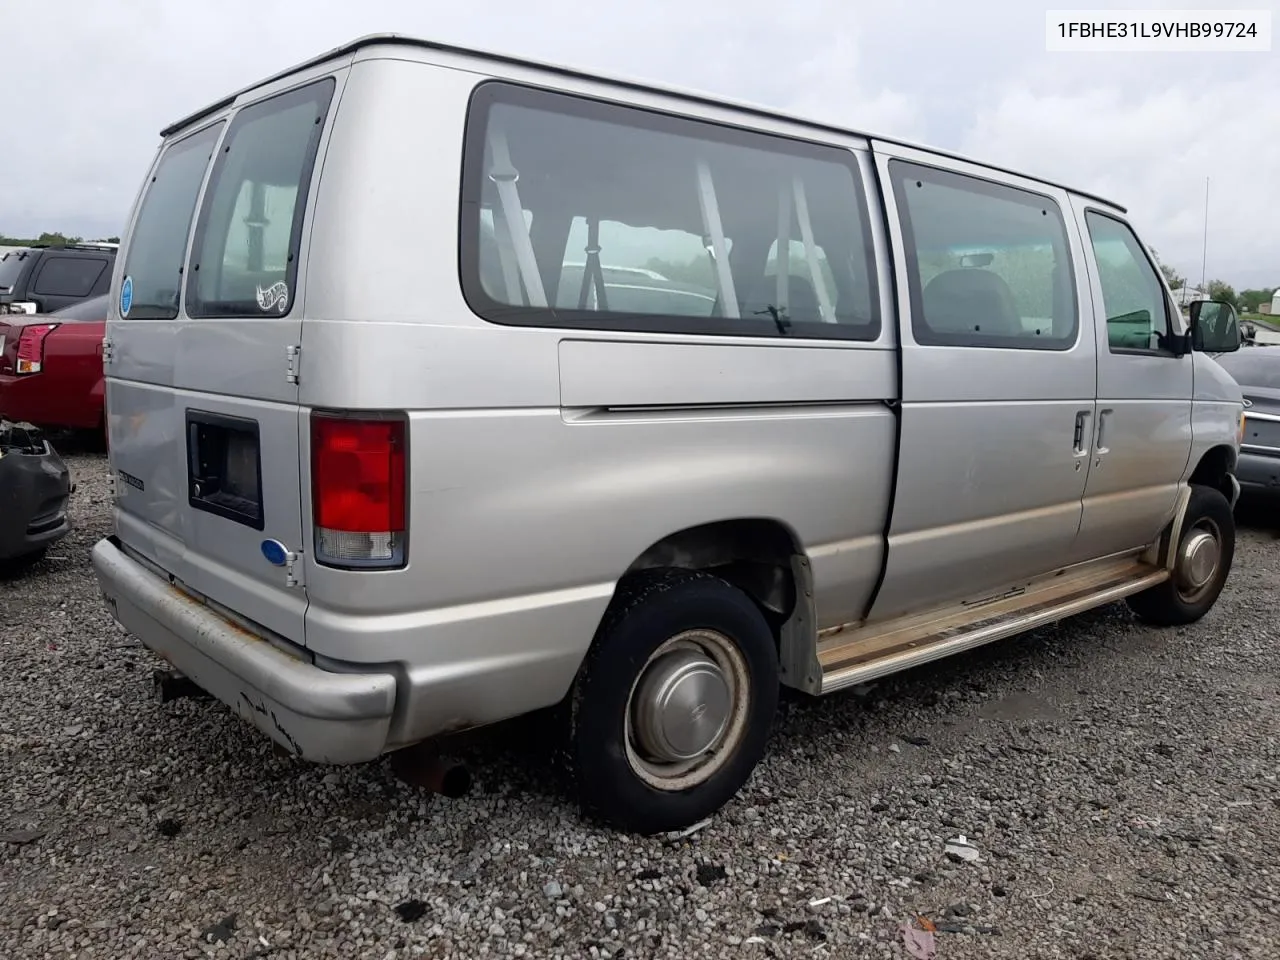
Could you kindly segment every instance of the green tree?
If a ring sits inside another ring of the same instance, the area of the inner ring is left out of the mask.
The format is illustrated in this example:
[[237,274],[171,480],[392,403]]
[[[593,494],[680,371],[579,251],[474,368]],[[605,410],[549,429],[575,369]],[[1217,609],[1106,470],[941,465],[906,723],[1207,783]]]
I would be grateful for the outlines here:
[[1209,282],[1207,288],[1207,295],[1209,299],[1227,302],[1238,308],[1238,299],[1233,287],[1223,281],[1215,279]]
[[80,242],[82,238],[78,236],[67,236],[59,232],[43,232],[37,239],[37,243],[48,244],[54,246],[63,246]]
[[1268,288],[1252,288],[1239,291],[1239,301],[1241,309],[1245,311],[1256,311],[1259,306],[1264,303],[1269,303],[1272,299],[1277,287]]
[[1161,261],[1157,251],[1153,248],[1152,253],[1161,271],[1170,287],[1175,290],[1181,288],[1185,283],[1185,277],[1179,274],[1174,267]]

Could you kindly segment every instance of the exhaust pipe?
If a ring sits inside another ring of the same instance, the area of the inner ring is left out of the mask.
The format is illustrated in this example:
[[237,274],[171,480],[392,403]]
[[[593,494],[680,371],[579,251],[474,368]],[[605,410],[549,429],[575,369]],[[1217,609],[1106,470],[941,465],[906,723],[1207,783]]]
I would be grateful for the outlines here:
[[444,796],[450,799],[459,799],[467,794],[471,785],[471,775],[466,765],[458,761],[445,758],[432,748],[419,745],[403,749],[392,754],[391,761],[393,771],[399,779],[410,784]]

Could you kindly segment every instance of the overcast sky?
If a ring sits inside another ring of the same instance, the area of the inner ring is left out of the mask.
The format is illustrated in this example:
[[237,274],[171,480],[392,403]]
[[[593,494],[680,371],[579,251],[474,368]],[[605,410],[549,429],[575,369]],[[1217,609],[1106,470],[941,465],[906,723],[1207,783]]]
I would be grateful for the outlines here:
[[[238,88],[363,33],[394,31],[694,88],[952,149],[1097,191],[1127,206],[1144,236],[1165,261],[1199,282],[1205,185],[1209,176],[1208,274],[1241,288],[1280,284],[1280,41],[1270,53],[1096,54],[1046,53],[1044,15],[1046,5],[1020,0],[899,0],[899,6],[858,0],[632,0],[477,0],[447,5],[436,0],[116,0],[1,0],[7,82],[0,112],[6,134],[0,152],[0,234],[27,235],[49,230],[88,236],[117,235],[165,124]],[[1165,2],[1161,7],[1267,8],[1280,31],[1280,0]],[[1091,0],[1090,8],[1152,7],[1150,3]]]

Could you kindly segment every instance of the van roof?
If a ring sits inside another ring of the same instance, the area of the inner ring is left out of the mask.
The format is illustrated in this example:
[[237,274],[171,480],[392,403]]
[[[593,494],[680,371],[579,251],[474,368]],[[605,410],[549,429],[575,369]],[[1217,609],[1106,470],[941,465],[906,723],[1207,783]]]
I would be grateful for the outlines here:
[[376,45],[401,45],[475,57],[493,62],[529,67],[557,75],[605,82],[621,87],[675,97],[697,104],[725,107],[758,117],[799,123],[824,131],[875,139],[901,146],[923,150],[945,157],[970,163],[995,171],[1031,178],[1094,200],[1125,213],[1127,208],[1106,198],[1029,173],[995,165],[972,157],[934,147],[809,119],[757,104],[640,80],[596,73],[586,70],[394,33],[376,33],[362,36],[256,82],[169,125],[160,132],[161,138],[167,138],[206,117],[233,104],[243,94],[325,62],[353,54],[363,48]]

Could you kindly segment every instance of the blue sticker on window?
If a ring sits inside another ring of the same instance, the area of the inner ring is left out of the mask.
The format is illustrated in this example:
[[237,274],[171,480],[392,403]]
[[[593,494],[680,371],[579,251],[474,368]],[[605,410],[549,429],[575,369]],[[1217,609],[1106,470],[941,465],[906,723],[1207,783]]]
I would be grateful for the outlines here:
[[120,313],[122,317],[127,317],[131,307],[133,295],[133,286],[131,277],[126,276],[121,287],[120,298]]

